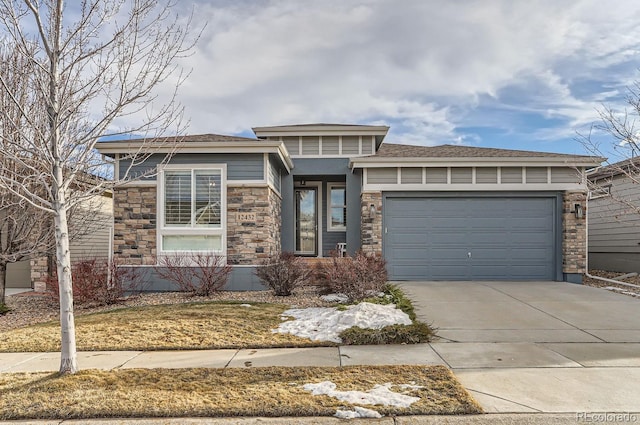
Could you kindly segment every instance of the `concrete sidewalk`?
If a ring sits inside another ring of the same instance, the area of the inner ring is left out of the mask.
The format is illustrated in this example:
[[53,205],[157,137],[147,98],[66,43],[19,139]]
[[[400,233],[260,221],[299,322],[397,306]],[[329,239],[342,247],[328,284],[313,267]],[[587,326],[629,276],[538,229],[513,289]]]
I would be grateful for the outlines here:
[[347,420],[328,417],[306,417],[294,418],[290,417],[268,418],[195,418],[113,419],[69,420],[14,421],[0,422],[0,424],[43,425],[78,425],[88,423],[95,425],[198,425],[204,424],[213,425],[227,425],[231,424],[246,425],[335,425],[347,423],[386,425],[459,425],[463,424],[490,425],[524,424],[531,425],[574,425],[578,423],[633,423],[640,420],[640,413],[634,412],[623,414],[608,413],[592,414],[497,414],[458,416],[411,416],[387,417],[380,419],[359,419]]
[[[458,343],[436,342],[431,344],[269,349],[176,351],[126,351],[82,352],[77,356],[81,369],[177,368],[196,367],[218,368],[233,367],[244,368],[268,366],[330,366],[403,364],[401,365],[428,365],[443,364],[451,368],[462,383],[480,403],[487,413],[543,413],[594,412],[640,412],[640,344],[538,343]],[[60,353],[0,353],[0,372],[57,371]]]

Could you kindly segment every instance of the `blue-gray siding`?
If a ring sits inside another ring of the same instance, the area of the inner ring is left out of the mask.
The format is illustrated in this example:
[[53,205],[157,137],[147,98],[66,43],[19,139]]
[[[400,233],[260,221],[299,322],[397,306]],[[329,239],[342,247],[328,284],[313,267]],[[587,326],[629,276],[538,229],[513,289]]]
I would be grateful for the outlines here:
[[269,165],[268,170],[269,176],[269,180],[273,185],[278,192],[281,192],[281,167],[277,164],[279,164],[279,159],[273,153],[269,157]]
[[[227,180],[264,180],[264,158],[262,154],[207,154],[203,153],[197,154],[190,154],[177,154],[172,157],[168,163],[173,164],[187,165],[196,164],[227,164]],[[155,170],[156,166],[161,163],[165,156],[164,154],[152,154],[144,163],[131,167],[130,176],[136,176],[144,173],[151,169]],[[130,160],[121,160],[119,167],[120,178],[124,178],[130,163]],[[144,180],[155,180],[155,175]]]
[[397,280],[532,280],[560,280],[559,267],[557,196],[539,197],[508,197],[461,195],[457,197],[398,197],[389,192],[384,198],[383,239],[383,253],[387,261],[390,278]]

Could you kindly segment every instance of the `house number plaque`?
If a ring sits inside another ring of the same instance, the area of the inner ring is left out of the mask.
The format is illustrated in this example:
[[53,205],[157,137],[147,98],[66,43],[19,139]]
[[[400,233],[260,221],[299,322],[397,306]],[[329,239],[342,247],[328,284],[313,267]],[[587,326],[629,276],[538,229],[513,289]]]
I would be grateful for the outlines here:
[[241,222],[256,222],[257,220],[256,213],[254,212],[239,212],[237,216],[238,221]]

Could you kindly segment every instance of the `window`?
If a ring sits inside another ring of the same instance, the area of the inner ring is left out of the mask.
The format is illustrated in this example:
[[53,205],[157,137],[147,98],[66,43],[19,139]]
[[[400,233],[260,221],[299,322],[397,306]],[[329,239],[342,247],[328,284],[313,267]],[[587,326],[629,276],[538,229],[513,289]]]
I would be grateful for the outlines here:
[[344,184],[329,184],[328,187],[328,231],[346,231],[346,189]]
[[160,219],[159,234],[160,251],[165,252],[196,251],[224,251],[224,235],[225,213],[223,202],[225,195],[224,178],[225,170],[223,165],[213,168],[196,168],[190,169],[183,166],[176,167],[169,165],[164,168],[158,178],[161,183],[158,209],[161,213],[158,218]]

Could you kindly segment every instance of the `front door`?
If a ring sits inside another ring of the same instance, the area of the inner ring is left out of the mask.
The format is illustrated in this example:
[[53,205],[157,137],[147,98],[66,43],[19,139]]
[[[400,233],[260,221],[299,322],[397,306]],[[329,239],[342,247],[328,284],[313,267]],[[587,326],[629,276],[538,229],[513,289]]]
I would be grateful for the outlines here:
[[296,188],[295,191],[295,253],[299,255],[317,256],[318,236],[317,203],[317,188]]

